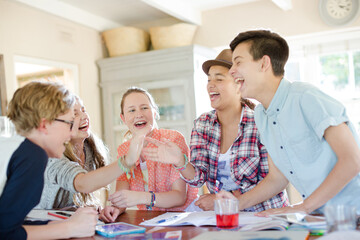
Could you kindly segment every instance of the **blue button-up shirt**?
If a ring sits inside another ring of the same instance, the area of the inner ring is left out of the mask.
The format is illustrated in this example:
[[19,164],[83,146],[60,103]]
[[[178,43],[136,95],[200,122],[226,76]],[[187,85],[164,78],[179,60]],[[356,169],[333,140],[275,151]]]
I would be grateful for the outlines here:
[[[331,126],[336,126],[344,122],[348,125],[354,136],[359,146],[359,139],[353,126],[349,120],[344,106],[338,101],[322,92],[318,89],[310,84],[299,82],[290,82],[283,78],[267,110],[262,105],[258,105],[255,110],[255,121],[260,133],[262,143],[266,146],[267,150],[277,168],[281,171],[300,193],[305,200],[325,179],[333,168],[337,161],[335,153],[327,142],[323,136],[326,129]],[[359,174],[335,198],[339,198],[343,202],[349,202],[344,192],[360,191]],[[360,195],[354,196],[357,202],[360,202]]]

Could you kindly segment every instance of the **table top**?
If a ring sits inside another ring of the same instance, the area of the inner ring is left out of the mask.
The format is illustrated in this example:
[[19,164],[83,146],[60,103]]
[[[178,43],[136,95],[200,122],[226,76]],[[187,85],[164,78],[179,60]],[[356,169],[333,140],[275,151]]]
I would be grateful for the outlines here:
[[[126,212],[122,214],[117,218],[116,222],[124,222],[135,225],[139,225],[142,222],[153,218],[166,212],[161,211],[157,211],[137,210],[126,210]],[[178,227],[165,227],[155,232],[181,231],[182,231],[182,239],[187,240],[193,238],[198,235],[204,232],[211,231],[218,231],[217,227],[208,227],[204,226],[200,227],[190,226],[182,226]],[[89,239],[104,240],[110,238],[103,237],[96,234],[95,236],[88,238],[80,238],[83,239]],[[318,238],[317,236],[310,236],[309,240],[312,240]],[[155,227],[145,227],[147,231]]]

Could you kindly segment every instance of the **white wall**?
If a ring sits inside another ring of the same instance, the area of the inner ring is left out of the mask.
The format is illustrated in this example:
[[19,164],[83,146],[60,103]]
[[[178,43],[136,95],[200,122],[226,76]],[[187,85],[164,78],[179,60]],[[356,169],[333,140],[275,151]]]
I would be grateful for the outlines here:
[[0,54],[4,55],[5,72],[7,92],[7,96],[9,101],[17,87],[14,71],[14,56],[18,55],[55,61],[78,65],[79,71],[79,86],[78,93],[83,100],[92,120],[92,128],[96,133],[101,134],[101,108],[100,91],[98,85],[98,70],[95,61],[103,57],[102,45],[100,36],[98,32],[89,28],[71,22],[40,11],[19,3],[0,0]]
[[[231,41],[239,32],[257,28],[266,28],[274,31],[285,37],[308,34],[327,31],[337,30],[341,29],[328,26],[321,20],[318,9],[319,0],[292,0],[293,9],[288,11],[282,10],[269,0],[261,0],[231,7],[227,7],[215,10],[208,11],[203,13],[202,18],[203,25],[199,28],[195,37],[195,43],[211,47],[228,46]],[[349,28],[360,27],[360,16],[355,21],[342,28]]]
[[[14,72],[13,57],[19,55],[69,63],[79,65],[79,95],[84,101],[92,120],[93,131],[101,135],[102,131],[102,116],[98,71],[95,61],[104,57],[101,39],[99,32],[83,26],[16,2],[0,0],[0,54],[4,54],[7,91],[8,100],[16,89]],[[228,46],[230,42],[239,32],[255,28],[270,28],[286,37],[350,28],[360,28],[360,17],[351,24],[342,28],[331,27],[323,23],[318,12],[318,0],[292,0],[293,6],[292,10],[284,12],[269,0],[260,0],[254,2],[203,12],[203,25],[199,27],[195,36],[194,43],[210,47]],[[152,26],[167,25],[180,22],[176,19],[170,18],[135,25],[140,28],[147,29]]]

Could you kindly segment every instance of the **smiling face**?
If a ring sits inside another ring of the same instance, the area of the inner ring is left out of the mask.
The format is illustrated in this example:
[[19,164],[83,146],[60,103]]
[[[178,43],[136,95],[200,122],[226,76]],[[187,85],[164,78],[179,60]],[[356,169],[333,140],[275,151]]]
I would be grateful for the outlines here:
[[126,96],[123,106],[123,114],[121,114],[121,118],[133,135],[140,131],[145,131],[149,130],[149,131],[153,130],[155,122],[156,112],[152,107],[149,98],[143,93],[133,92]]
[[81,100],[79,99],[77,99],[75,104],[74,107],[74,111],[75,117],[79,117],[79,126],[78,130],[72,138],[72,141],[80,140],[83,141],[90,136],[90,121],[89,116]]
[[[65,150],[65,145],[69,142],[71,138],[73,133],[70,128],[70,124],[64,122],[56,121],[52,121],[51,123],[47,123],[47,134],[46,138],[47,138],[44,142],[43,148],[47,153],[49,157],[57,158],[61,158],[63,153]],[[60,115],[56,118],[61,120],[70,121],[74,121],[74,110],[70,109],[66,114]]]
[[250,46],[250,42],[242,42],[234,49],[232,58],[233,64],[229,72],[232,76],[237,83],[238,81],[241,86],[240,89],[243,98],[252,98],[257,99],[257,94],[258,96],[259,91],[263,86],[260,75],[261,73],[261,60],[254,61],[252,56],[249,51]]
[[229,74],[229,70],[227,67],[216,65],[210,67],[208,74],[208,80],[207,89],[210,99],[212,107],[217,110],[223,110],[230,106],[236,104],[240,104],[241,95],[239,89],[240,85],[234,81],[233,77]]

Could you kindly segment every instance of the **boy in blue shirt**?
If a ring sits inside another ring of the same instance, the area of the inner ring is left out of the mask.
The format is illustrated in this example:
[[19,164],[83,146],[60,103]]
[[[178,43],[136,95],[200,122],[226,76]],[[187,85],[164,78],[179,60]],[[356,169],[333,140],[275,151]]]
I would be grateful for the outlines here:
[[48,224],[35,226],[23,221],[28,213],[39,203],[44,183],[44,172],[49,157],[60,158],[65,149],[65,145],[76,132],[79,126],[79,119],[75,117],[73,107],[75,100],[74,96],[61,85],[53,83],[31,82],[17,90],[9,104],[8,116],[15,126],[17,133],[21,135],[9,138],[0,136],[0,231],[0,239],[4,240],[9,239],[13,240],[30,239],[60,239],[75,237],[86,237],[94,235],[98,217],[97,212],[91,208],[81,208],[69,219],[61,221],[54,221]]
[[[284,67],[289,55],[289,49],[285,40],[277,34],[266,30],[256,30],[241,33],[231,42],[230,46],[233,52],[233,63],[230,73],[241,86],[241,93],[244,98],[254,98],[261,103],[255,110],[255,121],[261,136],[262,143],[266,146],[269,154],[269,174],[252,190],[239,196],[241,210],[274,196],[286,187],[288,182],[292,183],[305,200],[299,205],[264,211],[263,215],[293,212],[304,212],[309,213],[317,209],[322,210],[322,206],[330,201],[355,206],[360,210],[360,159],[359,140],[355,130],[348,117],[342,104],[310,84],[299,82],[290,82],[284,78]],[[219,197],[233,197],[230,193],[222,192]]]

